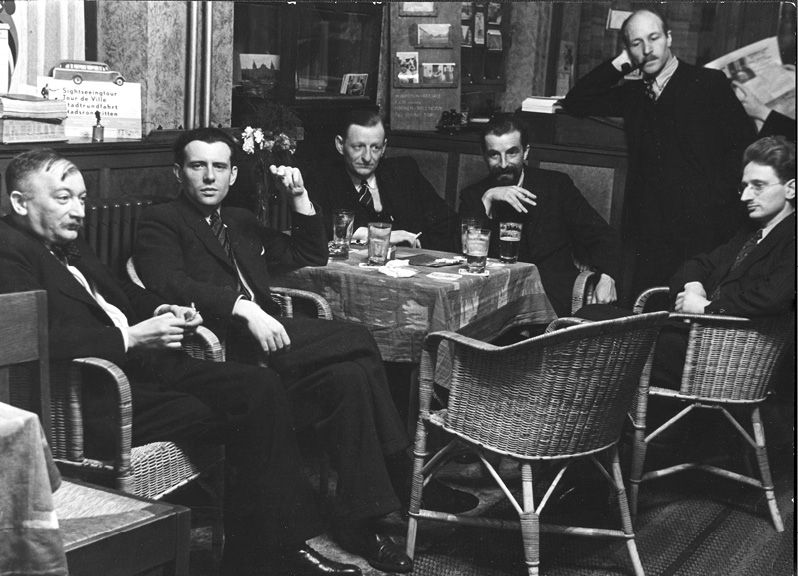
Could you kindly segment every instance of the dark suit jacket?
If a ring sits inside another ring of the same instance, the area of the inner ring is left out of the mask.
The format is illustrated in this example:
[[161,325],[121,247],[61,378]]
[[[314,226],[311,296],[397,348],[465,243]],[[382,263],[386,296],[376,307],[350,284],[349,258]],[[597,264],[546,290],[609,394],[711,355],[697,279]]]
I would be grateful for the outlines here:
[[[207,327],[221,335],[226,333],[234,305],[239,296],[236,271],[204,217],[185,196],[181,195],[175,201],[149,207],[139,219],[135,252],[136,266],[146,287],[175,303],[187,305],[193,302],[202,314]],[[221,211],[222,220],[226,226],[238,267],[255,293],[255,300],[271,315],[278,312],[269,295],[269,263],[288,267],[325,266],[328,258],[327,244],[320,216],[292,215],[292,230],[290,235],[260,225],[254,215],[246,209],[223,207]]]
[[576,115],[623,116],[627,138],[630,169],[627,186],[624,233],[665,238],[676,245],[692,246],[695,253],[708,250],[729,239],[737,227],[743,222],[736,191],[740,179],[742,153],[755,137],[755,127],[731,88],[729,81],[721,71],[697,67],[682,61],[655,104],[646,96],[642,80],[618,84],[623,76],[608,60],[579,80],[563,101],[565,110]]
[[[109,317],[85,289],[45,246],[42,242],[26,231],[16,226],[8,215],[0,221],[0,293],[42,289],[48,292],[48,315],[50,354],[51,360],[68,359],[91,356],[103,358],[123,367],[127,359],[122,334]],[[127,281],[115,279],[100,262],[84,241],[79,238],[75,243],[82,255],[76,266],[88,280],[93,281],[106,300],[120,309],[127,316],[130,326],[152,316],[156,308],[165,301]]]
[[774,110],[772,110],[767,117],[758,135],[760,138],[768,136],[780,135],[785,137],[792,142],[796,143],[796,120],[782,114]]
[[731,273],[730,268],[743,245],[756,229],[747,227],[739,232],[732,240],[709,253],[700,255],[685,263],[671,281],[670,289],[673,299],[682,290],[687,282],[697,281],[702,283],[708,295],[712,294],[716,287],[720,286],[720,296],[707,306],[706,313],[754,317],[784,314],[795,310],[796,267],[795,218],[794,213],[775,226]]
[[[392,221],[394,230],[404,230],[415,233],[422,232],[420,240],[424,248],[453,252],[459,250],[459,223],[455,213],[421,173],[413,157],[392,158],[382,158],[376,170],[376,175],[383,211],[378,219],[382,221]],[[358,201],[356,190],[345,168],[341,158],[336,157],[335,161],[314,171],[310,176],[312,182],[307,189],[312,201],[321,207],[328,238],[332,239],[332,210],[337,209],[352,209],[355,213],[355,229],[367,225],[371,218],[366,210]]]
[[[592,207],[575,186],[570,178],[563,173],[527,167],[524,172],[524,187],[537,195],[537,206],[531,206],[527,214],[519,213],[504,202],[494,204],[494,218],[490,222],[492,240],[489,255],[498,256],[498,230],[500,221],[523,222],[523,228],[519,260],[536,264],[539,269],[543,285],[559,316],[570,315],[571,297],[573,284],[579,272],[572,260],[575,253],[581,262],[612,277],[619,283],[620,268],[620,243],[618,234]],[[460,195],[460,216],[486,216],[481,197],[494,184],[492,178],[488,177],[464,189]]]

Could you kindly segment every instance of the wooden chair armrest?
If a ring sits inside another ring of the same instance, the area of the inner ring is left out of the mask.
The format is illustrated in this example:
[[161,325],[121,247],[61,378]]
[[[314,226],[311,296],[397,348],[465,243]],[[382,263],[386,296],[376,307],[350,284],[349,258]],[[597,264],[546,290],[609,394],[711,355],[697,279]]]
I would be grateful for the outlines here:
[[[270,287],[272,298],[283,308],[283,300],[287,298],[288,302],[295,298],[301,300],[305,300],[311,303],[315,306],[317,313],[317,318],[331,320],[333,316],[331,308],[327,300],[318,294],[308,291],[282,287]],[[293,304],[289,304],[292,309]],[[284,317],[289,315],[284,313]],[[290,314],[293,315],[293,309]]]

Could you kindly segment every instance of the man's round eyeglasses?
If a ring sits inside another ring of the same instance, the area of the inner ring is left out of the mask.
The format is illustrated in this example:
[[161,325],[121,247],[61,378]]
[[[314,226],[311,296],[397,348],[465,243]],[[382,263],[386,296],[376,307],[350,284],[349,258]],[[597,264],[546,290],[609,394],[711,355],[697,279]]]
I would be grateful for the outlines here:
[[738,187],[738,194],[742,196],[746,189],[750,188],[755,196],[759,195],[765,190],[771,187],[783,184],[780,182],[769,184],[760,184],[744,183],[740,183]]

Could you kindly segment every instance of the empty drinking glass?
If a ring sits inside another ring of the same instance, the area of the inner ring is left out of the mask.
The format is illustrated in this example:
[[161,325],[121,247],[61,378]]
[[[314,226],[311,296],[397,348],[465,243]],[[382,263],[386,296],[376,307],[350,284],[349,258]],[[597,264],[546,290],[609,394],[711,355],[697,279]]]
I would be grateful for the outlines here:
[[386,264],[389,255],[390,243],[391,223],[381,222],[374,222],[368,224],[368,264],[374,266],[382,266]]
[[354,214],[353,210],[338,209],[333,212],[333,241],[330,250],[330,257],[336,259],[344,259],[348,258],[349,250],[349,246],[353,234]]
[[465,256],[467,254],[466,247],[466,234],[469,228],[482,228],[484,225],[484,219],[480,217],[462,217],[461,220],[462,248],[462,251]]

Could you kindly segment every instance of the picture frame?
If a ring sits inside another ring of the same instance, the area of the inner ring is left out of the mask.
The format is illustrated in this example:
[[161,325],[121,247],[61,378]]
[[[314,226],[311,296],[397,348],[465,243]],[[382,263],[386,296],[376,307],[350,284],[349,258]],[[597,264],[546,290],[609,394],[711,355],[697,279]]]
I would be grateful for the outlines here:
[[473,30],[471,24],[467,23],[468,24],[461,24],[461,47],[472,47],[473,43]]
[[451,30],[451,24],[445,23],[424,23],[411,26],[410,30],[411,42],[414,46],[422,48],[449,48],[453,47],[453,40]]
[[418,52],[397,52],[395,59],[395,86],[402,87],[420,84]]
[[485,13],[480,11],[475,13],[474,24],[474,44],[481,45],[485,44]]
[[490,25],[500,25],[502,21],[502,5],[498,2],[489,2],[487,8],[487,23]]
[[425,87],[436,87],[440,88],[449,87],[454,87],[459,84],[458,68],[456,64],[452,62],[429,63],[425,62],[421,66],[421,84]]
[[474,15],[474,2],[461,2],[461,20],[465,21],[468,20],[472,20]]
[[436,16],[437,14],[436,2],[400,2],[399,11],[399,16]]
[[486,42],[486,46],[487,50],[492,51],[503,51],[503,42],[502,35],[500,30],[492,29],[488,29],[487,32]]
[[368,74],[364,73],[355,74],[354,72],[343,76],[340,93],[349,96],[366,96],[366,90],[368,79]]

